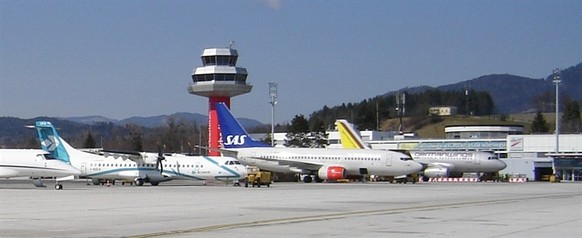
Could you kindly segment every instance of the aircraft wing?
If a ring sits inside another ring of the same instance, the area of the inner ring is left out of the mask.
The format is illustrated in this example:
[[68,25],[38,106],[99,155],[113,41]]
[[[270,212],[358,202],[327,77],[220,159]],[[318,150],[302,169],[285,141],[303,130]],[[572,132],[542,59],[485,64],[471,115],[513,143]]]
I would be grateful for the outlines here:
[[324,165],[323,163],[304,161],[299,161],[288,159],[281,158],[273,159],[275,158],[255,157],[250,157],[254,159],[276,162],[281,165],[285,165],[290,167],[293,170],[297,170],[294,172],[300,172],[317,171]]
[[213,148],[200,146],[196,146],[196,147],[209,151],[216,151],[220,152],[223,156],[237,158],[238,152],[237,150],[220,148]]

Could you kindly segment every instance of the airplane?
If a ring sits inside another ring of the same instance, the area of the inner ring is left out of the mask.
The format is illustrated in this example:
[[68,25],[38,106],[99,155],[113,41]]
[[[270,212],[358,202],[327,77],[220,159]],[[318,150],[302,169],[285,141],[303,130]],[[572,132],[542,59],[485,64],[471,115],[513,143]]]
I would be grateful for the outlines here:
[[[494,153],[482,151],[409,151],[413,160],[423,164],[423,174],[426,181],[429,178],[452,177],[462,177],[464,173],[492,173],[497,172],[505,168],[506,164],[497,157]],[[371,150],[371,148],[365,144],[361,138],[347,121],[339,118],[335,123],[338,130],[343,148],[346,148]]]
[[60,177],[56,179],[55,189],[59,190],[63,189],[63,185],[58,182],[60,181],[69,179],[68,177],[72,175],[79,175],[80,171],[73,167],[69,164],[50,156],[50,154],[44,150],[34,149],[0,149],[0,178],[27,177],[33,178],[33,184],[38,187],[45,187],[42,182],[41,178],[46,177]]
[[217,103],[216,107],[218,115],[223,147],[220,151],[224,154],[233,154],[242,164],[256,166],[260,169],[276,172],[288,173],[292,172],[310,176],[303,176],[303,182],[312,182],[314,175],[316,181],[329,180],[336,180],[348,178],[362,178],[366,175],[397,176],[418,172],[422,167],[419,163],[412,161],[410,157],[403,153],[391,151],[374,151],[321,148],[290,148],[272,147],[265,143],[252,139],[231,113],[224,103]]
[[101,180],[117,180],[132,181],[138,186],[143,186],[146,182],[156,186],[163,182],[177,179],[190,180],[205,180],[231,181],[235,182],[246,177],[246,167],[234,158],[219,156],[192,156],[180,154],[160,154],[144,152],[133,154],[109,153],[97,154],[75,149],[59,136],[52,123],[45,121],[39,121],[35,123],[42,148],[55,157],[70,163],[81,171],[81,176],[92,178],[94,184],[99,184]]

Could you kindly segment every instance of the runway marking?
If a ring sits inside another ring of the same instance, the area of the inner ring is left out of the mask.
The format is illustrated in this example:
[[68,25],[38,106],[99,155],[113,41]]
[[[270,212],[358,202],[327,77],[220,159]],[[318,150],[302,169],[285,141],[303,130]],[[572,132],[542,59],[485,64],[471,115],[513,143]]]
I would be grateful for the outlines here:
[[582,196],[580,193],[565,193],[561,194],[557,194],[520,198],[511,198],[491,200],[478,201],[462,202],[431,205],[397,208],[358,211],[344,212],[308,216],[290,217],[275,219],[225,224],[169,231],[157,232],[132,236],[125,236],[128,238],[143,238],[158,237],[176,235],[182,235],[220,230],[243,228],[262,226],[287,224],[308,222],[313,221],[320,221],[345,218],[363,216],[369,216],[395,214],[414,211],[426,211],[437,210],[462,206],[470,206],[499,204],[529,200],[552,198],[567,196]]

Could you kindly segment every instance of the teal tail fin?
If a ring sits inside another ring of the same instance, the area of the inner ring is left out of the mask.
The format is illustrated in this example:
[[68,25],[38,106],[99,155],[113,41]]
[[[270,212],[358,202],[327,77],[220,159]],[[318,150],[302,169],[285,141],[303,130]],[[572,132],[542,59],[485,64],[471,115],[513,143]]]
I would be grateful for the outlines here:
[[51,156],[55,158],[70,164],[70,159],[69,155],[66,150],[62,141],[52,123],[47,121],[37,121],[35,125],[42,148],[44,150],[50,153]]

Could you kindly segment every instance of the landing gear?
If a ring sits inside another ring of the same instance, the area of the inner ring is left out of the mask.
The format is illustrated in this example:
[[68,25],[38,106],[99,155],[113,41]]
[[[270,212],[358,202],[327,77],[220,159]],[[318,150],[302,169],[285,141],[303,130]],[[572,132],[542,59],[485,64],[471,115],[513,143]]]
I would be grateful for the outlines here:
[[149,183],[153,186],[158,186],[159,184],[159,182],[151,182]]
[[303,182],[306,183],[311,183],[313,179],[312,178],[310,175],[307,175],[303,177]]
[[58,190],[62,190],[63,189],[63,185],[61,184],[57,184],[59,183],[55,184],[55,189]]
[[144,184],[144,180],[140,178],[136,179],[135,180],[135,185],[138,186],[143,186]]

